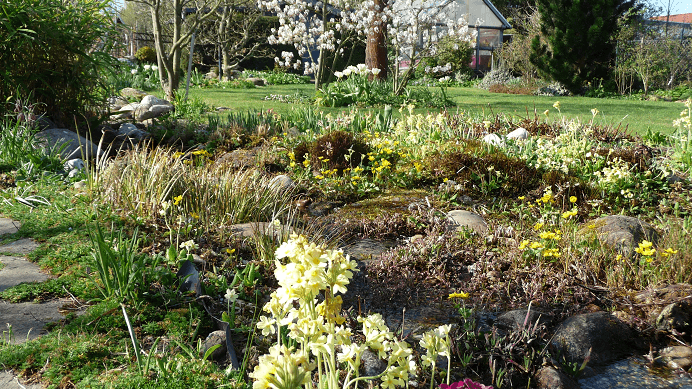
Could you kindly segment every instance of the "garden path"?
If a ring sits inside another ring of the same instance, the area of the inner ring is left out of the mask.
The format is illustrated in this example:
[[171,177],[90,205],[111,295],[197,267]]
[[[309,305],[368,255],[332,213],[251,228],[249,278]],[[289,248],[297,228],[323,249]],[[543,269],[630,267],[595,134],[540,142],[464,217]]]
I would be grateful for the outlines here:
[[[0,300],[0,325],[2,329],[2,340],[9,338],[11,343],[18,344],[28,340],[34,339],[47,332],[44,327],[48,323],[57,321],[63,318],[58,309],[68,301],[62,300],[55,300],[39,303],[19,303],[15,304]],[[0,246],[0,262],[3,266],[0,270],[0,292],[23,282],[42,282],[48,279],[48,275],[41,272],[38,266],[22,256],[29,254],[39,246],[36,242],[28,238],[19,240]],[[0,388],[7,389],[38,389],[44,387],[39,384],[27,384],[10,371],[0,370]],[[10,219],[0,218],[0,237],[18,232],[21,224]],[[11,325],[11,337],[7,331]]]

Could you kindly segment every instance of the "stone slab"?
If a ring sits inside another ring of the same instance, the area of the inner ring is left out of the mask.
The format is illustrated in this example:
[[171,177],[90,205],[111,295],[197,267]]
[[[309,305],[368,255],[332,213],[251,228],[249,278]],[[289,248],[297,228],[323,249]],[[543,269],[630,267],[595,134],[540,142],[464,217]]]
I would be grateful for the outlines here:
[[0,370],[0,388],[7,389],[41,389],[45,386],[38,384],[30,384],[26,383],[23,379],[19,379],[16,375],[9,371],[5,370]]
[[11,303],[4,301],[0,301],[0,316],[2,323],[0,326],[0,332],[5,340],[7,340],[9,324],[12,329],[12,336],[10,340],[11,344],[21,344],[28,340],[33,340],[49,332],[44,328],[46,324],[56,322],[64,318],[58,310],[70,300],[61,299],[37,303],[26,302],[24,303]]
[[8,234],[13,234],[19,231],[20,226],[22,225],[20,223],[11,219],[5,218],[0,218],[0,236]]
[[29,254],[39,247],[39,244],[31,238],[25,238],[0,246],[0,253],[5,253],[14,254],[25,255]]
[[[7,256],[0,256],[0,262],[5,265],[0,271],[0,291],[3,291],[9,288],[17,285],[23,282],[42,282],[48,279],[47,275],[41,272],[37,265],[22,258]],[[0,313],[0,319],[2,316]]]

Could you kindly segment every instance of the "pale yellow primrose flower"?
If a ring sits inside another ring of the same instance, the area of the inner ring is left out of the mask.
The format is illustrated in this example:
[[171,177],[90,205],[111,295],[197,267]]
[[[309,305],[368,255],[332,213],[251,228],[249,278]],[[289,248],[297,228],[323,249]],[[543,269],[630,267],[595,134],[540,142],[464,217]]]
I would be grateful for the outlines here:
[[225,296],[224,296],[229,303],[232,304],[238,299],[238,295],[235,289],[227,289]]
[[448,336],[451,329],[451,325],[444,325],[423,334],[423,338],[420,342],[421,347],[426,348],[426,355],[422,356],[422,362],[424,366],[435,365],[438,356],[445,356],[449,358],[450,354],[449,348],[450,348],[449,340]]
[[299,352],[293,352],[284,346],[276,345],[269,349],[270,353],[259,357],[259,363],[255,369],[249,376],[256,380],[253,384],[253,389],[265,389],[269,388],[278,389],[294,389],[309,384],[311,375],[306,367],[307,362],[307,358]]
[[[253,389],[276,388],[274,389],[295,388],[308,383],[312,372],[319,366],[321,373],[320,386],[331,387],[329,383],[339,379],[343,367],[333,366],[328,361],[333,358],[346,363],[349,367],[347,377],[359,368],[361,353],[367,348],[377,352],[379,357],[389,359],[388,369],[382,377],[383,387],[402,386],[408,381],[408,376],[417,372],[411,349],[406,342],[398,342],[379,314],[357,319],[363,324],[363,331],[366,341],[361,345],[352,345],[351,339],[353,335],[350,329],[340,325],[345,320],[340,315],[342,298],[334,295],[345,290],[356,269],[356,263],[345,257],[341,251],[329,250],[309,242],[305,237],[292,235],[290,239],[275,251],[277,270],[275,274],[280,287],[271,294],[270,300],[262,309],[271,314],[273,318],[261,317],[257,326],[264,336],[275,334],[278,326],[288,326],[288,336],[296,341],[299,349],[291,350],[276,346],[270,349],[270,354],[261,357],[258,365],[250,376],[254,379]],[[448,334],[449,328],[439,328],[438,334]],[[314,363],[310,363],[309,354],[317,356]],[[324,299],[316,298],[323,293]]]
[[198,249],[200,247],[193,241],[195,240],[188,240],[188,241],[181,243],[180,246],[181,249],[186,249],[188,252],[194,249]]

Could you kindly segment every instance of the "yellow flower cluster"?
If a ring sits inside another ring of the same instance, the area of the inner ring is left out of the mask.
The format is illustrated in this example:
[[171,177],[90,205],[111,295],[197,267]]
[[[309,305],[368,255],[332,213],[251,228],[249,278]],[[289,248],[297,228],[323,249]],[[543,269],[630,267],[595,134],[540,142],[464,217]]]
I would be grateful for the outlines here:
[[643,241],[639,243],[637,248],[634,251],[644,256],[651,256],[655,254],[656,250],[657,249],[653,248],[653,243],[649,241],[645,240],[643,240]]
[[561,240],[561,236],[562,232],[559,230],[555,230],[554,232],[546,231],[541,232],[539,235],[540,238],[546,240],[553,240],[557,241]]
[[206,149],[201,149],[203,150],[197,150],[192,152],[192,155],[204,157],[209,158],[213,157],[212,156]]
[[[317,387],[327,389],[346,389],[358,387],[360,381],[371,380],[377,377],[359,377],[362,353],[369,349],[388,362],[385,371],[378,377],[381,381],[380,388],[404,387],[417,369],[413,356],[413,351],[408,343],[399,340],[388,328],[380,313],[358,318],[365,341],[361,344],[353,342],[353,331],[342,325],[344,321],[340,314],[342,300],[338,293],[344,293],[357,264],[345,257],[341,251],[330,250],[310,242],[303,236],[292,235],[290,239],[279,247],[274,254],[277,258],[275,276],[280,287],[271,294],[271,299],[262,309],[272,317],[261,316],[257,326],[265,336],[277,333],[277,344],[269,349],[269,354],[259,357],[259,363],[249,375],[254,381],[252,389],[293,389],[303,387],[312,387],[311,378],[315,371],[319,371]],[[438,356],[450,356],[450,346],[449,333],[452,327],[448,325],[427,332],[419,344],[428,351],[423,358],[425,364],[435,364]],[[288,328],[288,337],[294,340],[297,346],[290,348],[280,343],[282,339],[277,330],[281,325]]]
[[559,249],[555,248],[551,249],[546,249],[542,251],[543,258],[544,257],[553,257],[557,258],[561,256]]
[[448,299],[452,299],[457,298],[466,299],[470,297],[469,293],[463,292],[455,292],[449,294]]
[[661,253],[662,256],[667,257],[671,255],[679,253],[678,252],[678,251],[671,248],[668,248],[662,252]]
[[[527,247],[533,250],[541,250],[540,253],[543,257],[554,257],[556,258],[562,256],[558,248],[547,248],[543,243],[536,241],[527,240],[523,240],[518,247],[520,251],[521,250],[525,250]],[[556,235],[551,239],[559,240],[561,236]],[[553,234],[552,232],[548,234]]]
[[536,200],[536,203],[541,203],[546,204],[551,203],[551,204],[555,202],[554,196],[553,195],[552,190],[548,189],[547,188],[544,192],[543,196],[539,199]]
[[573,209],[573,210],[562,213],[561,217],[564,219],[568,219],[572,217],[577,215],[578,212],[577,209]]

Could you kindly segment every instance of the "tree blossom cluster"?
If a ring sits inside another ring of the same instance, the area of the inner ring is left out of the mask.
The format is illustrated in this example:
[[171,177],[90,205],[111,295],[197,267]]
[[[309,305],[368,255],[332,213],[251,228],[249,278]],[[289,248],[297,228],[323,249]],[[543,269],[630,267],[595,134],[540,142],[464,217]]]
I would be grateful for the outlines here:
[[447,63],[446,65],[437,66],[433,67],[428,66],[425,68],[425,72],[428,73],[436,74],[441,73],[445,73],[451,71],[452,67],[451,63]]
[[280,66],[287,68],[293,66],[296,70],[300,68],[301,60],[297,59],[294,63],[294,56],[293,52],[282,51],[281,58],[277,57],[274,58],[275,62]]
[[385,29],[397,56],[397,63],[406,59],[416,64],[421,58],[435,55],[437,42],[445,36],[455,37],[461,41],[469,41],[475,38],[476,32],[469,30],[467,22],[463,16],[456,19],[447,16],[447,13],[455,13],[455,4],[450,0],[446,0],[442,3],[438,0],[396,0],[389,6],[382,8],[376,5],[373,0],[354,2],[347,0],[336,0],[328,4],[321,1],[307,0],[259,0],[259,8],[274,13],[279,17],[279,29],[272,29],[269,44],[290,44],[294,46],[301,57],[305,57],[304,74],[315,74],[319,72],[319,57],[326,51],[343,53],[345,37],[351,32],[360,36],[370,36]]

